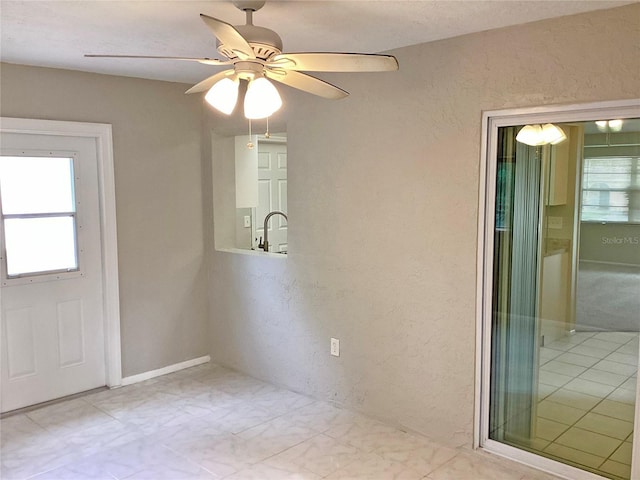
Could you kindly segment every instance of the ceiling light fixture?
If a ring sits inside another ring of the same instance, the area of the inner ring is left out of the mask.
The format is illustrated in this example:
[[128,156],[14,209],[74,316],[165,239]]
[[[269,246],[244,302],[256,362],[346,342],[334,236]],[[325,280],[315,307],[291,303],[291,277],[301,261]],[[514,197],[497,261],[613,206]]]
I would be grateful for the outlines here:
[[606,120],[595,121],[597,129],[601,132],[618,132],[622,130],[623,120],[619,119],[611,120],[606,121]]
[[[278,110],[282,105],[282,100],[276,88],[269,80],[262,76],[252,75],[246,78],[248,85],[244,100],[244,116],[248,119],[262,119],[268,117]],[[233,79],[226,77],[214,84],[209,90],[205,96],[205,100],[212,106],[224,114],[229,115],[234,111],[238,99],[239,85],[239,81],[237,77]]]
[[561,143],[567,139],[566,135],[562,129],[554,124],[549,123],[542,125],[543,124],[526,125],[519,131],[516,137],[516,141],[532,146],[539,146],[548,144],[555,145]]

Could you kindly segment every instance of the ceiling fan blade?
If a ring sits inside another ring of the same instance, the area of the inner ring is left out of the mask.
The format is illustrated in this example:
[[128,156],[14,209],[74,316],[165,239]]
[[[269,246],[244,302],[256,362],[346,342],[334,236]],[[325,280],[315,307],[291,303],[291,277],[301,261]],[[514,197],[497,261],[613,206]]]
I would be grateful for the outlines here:
[[228,48],[236,53],[241,60],[252,59],[256,58],[252,48],[249,44],[235,28],[235,27],[221,20],[203,14],[199,14],[202,19],[213,32],[220,42]]
[[214,84],[226,77],[232,76],[236,72],[232,69],[228,69],[217,73],[209,77],[195,85],[184,93],[187,94],[197,93],[209,90]]
[[127,55],[115,55],[93,54],[86,54],[83,56],[90,58],[113,58],[136,59],[148,59],[171,60],[186,61],[197,62],[208,65],[228,65],[234,63],[228,60],[224,61],[205,57],[203,58],[180,57],[162,56],[149,56]]
[[340,99],[350,95],[346,91],[327,82],[306,74],[294,71],[274,70],[265,69],[264,73],[266,77],[297,89],[329,99]]
[[398,70],[399,66],[396,57],[389,55],[346,53],[288,53],[275,55],[266,65],[291,70],[304,71],[349,72],[369,72],[392,71]]

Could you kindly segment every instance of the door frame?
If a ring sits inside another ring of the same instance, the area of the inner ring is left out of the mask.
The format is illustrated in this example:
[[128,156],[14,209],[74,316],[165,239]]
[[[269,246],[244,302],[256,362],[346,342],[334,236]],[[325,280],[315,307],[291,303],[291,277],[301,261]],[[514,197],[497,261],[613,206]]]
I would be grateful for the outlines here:
[[[260,225],[257,218],[257,206],[251,208],[251,248],[258,250],[257,245],[258,245],[257,238],[257,230]],[[257,144],[258,142],[258,149],[260,144],[269,144],[284,145],[288,150],[288,145],[287,143],[288,139],[286,135],[282,137],[282,134],[275,134],[267,138],[258,136]],[[288,180],[288,162],[287,164],[287,182]],[[287,222],[287,237],[288,235],[288,220]],[[258,170],[258,177],[259,175],[259,168]],[[259,184],[259,177],[258,179],[258,186]],[[280,253],[275,251],[273,253]],[[288,216],[288,212],[285,212]],[[272,221],[276,221],[274,218]]]
[[[640,99],[626,100],[521,108],[487,111],[482,112],[482,126],[478,214],[478,236],[476,294],[476,353],[475,376],[474,433],[473,447],[526,464],[568,479],[583,480],[603,480],[601,476],[489,439],[489,415],[491,359],[491,320],[493,273],[493,235],[495,221],[497,132],[499,127],[537,123],[560,123],[598,120],[604,118],[640,118]],[[636,401],[635,410],[631,478],[640,478],[640,401]],[[640,400],[640,382],[638,382],[636,398]]]
[[116,211],[112,128],[110,124],[0,117],[0,132],[24,134],[93,138],[96,144],[99,196],[101,251],[102,271],[103,316],[105,337],[105,362],[106,384],[110,389],[122,385],[120,319]]

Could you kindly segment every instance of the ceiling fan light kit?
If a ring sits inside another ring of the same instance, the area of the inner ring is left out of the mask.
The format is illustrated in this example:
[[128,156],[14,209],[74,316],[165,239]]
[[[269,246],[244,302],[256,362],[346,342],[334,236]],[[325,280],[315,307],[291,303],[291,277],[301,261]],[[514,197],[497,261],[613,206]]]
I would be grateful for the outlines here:
[[237,1],[232,3],[246,14],[246,25],[234,26],[221,20],[202,14],[201,18],[218,40],[218,52],[225,56],[227,60],[207,58],[89,54],[85,57],[135,58],[192,61],[214,66],[232,65],[233,68],[216,73],[187,90],[186,94],[206,92],[205,100],[216,109],[229,116],[237,104],[240,80],[248,81],[244,102],[244,116],[249,119],[267,118],[281,107],[282,101],[276,88],[270,80],[328,99],[339,99],[347,97],[349,93],[332,84],[302,72],[306,71],[325,72],[377,72],[398,70],[398,62],[394,56],[388,55],[349,53],[282,53],[283,43],[277,32],[253,24],[253,13],[264,6],[265,1]]
[[552,145],[556,145],[565,141],[567,137],[563,130],[554,124],[549,123],[545,124],[526,125],[517,133],[516,140],[519,142],[531,146]]
[[599,132],[621,132],[623,125],[623,120],[619,119],[613,120],[603,120],[595,121],[596,126]]

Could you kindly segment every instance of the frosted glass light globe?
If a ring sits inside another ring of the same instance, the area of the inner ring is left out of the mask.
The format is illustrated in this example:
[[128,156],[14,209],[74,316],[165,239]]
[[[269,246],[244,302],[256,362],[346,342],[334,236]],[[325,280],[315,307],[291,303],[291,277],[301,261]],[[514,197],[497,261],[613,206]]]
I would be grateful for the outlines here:
[[235,81],[229,78],[224,78],[214,84],[205,96],[206,101],[215,108],[226,115],[230,115],[233,111],[237,102],[239,86],[239,83],[236,79]]
[[270,116],[282,106],[282,100],[275,86],[267,79],[263,77],[259,77],[249,83],[245,97],[244,104],[244,113],[246,118],[251,119],[261,119]]

